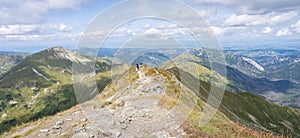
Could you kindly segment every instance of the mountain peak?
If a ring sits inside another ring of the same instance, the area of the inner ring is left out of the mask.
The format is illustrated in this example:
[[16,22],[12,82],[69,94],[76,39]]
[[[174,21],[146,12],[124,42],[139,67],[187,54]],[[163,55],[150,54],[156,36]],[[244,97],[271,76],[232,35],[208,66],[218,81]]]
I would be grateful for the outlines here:
[[45,50],[48,51],[62,52],[72,52],[72,51],[68,49],[61,46],[54,46],[56,47],[52,47]]
[[79,54],[68,49],[61,46],[58,46],[54,47],[44,50],[51,53],[55,55],[54,56],[58,59],[64,59],[74,62],[78,63],[87,62],[91,62],[92,60]]

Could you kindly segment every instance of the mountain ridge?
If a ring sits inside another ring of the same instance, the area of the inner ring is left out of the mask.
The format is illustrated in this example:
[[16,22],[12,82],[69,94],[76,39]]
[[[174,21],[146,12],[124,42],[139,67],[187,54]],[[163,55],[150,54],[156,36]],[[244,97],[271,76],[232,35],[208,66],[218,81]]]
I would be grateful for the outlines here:
[[[20,136],[24,137],[45,136],[60,136],[67,137],[76,136],[87,137],[91,136],[98,137],[122,137],[143,136],[166,137],[178,136],[189,137],[206,137],[210,136],[219,137],[225,136],[246,137],[271,136],[277,136],[261,130],[255,130],[231,121],[222,113],[218,112],[211,122],[206,126],[202,128],[198,128],[198,122],[200,118],[205,102],[192,95],[186,94],[191,92],[187,87],[182,85],[171,72],[144,66],[139,71],[135,71],[134,67],[131,68],[107,86],[100,95],[89,101],[61,113],[57,116],[49,117],[42,120],[41,125],[34,121],[31,128],[27,126],[21,128],[26,132],[8,134],[5,136]],[[195,108],[185,109],[187,104],[196,103]],[[185,95],[181,102],[177,101],[179,95]],[[190,112],[192,114],[185,115]],[[182,88],[180,92],[180,87]]]

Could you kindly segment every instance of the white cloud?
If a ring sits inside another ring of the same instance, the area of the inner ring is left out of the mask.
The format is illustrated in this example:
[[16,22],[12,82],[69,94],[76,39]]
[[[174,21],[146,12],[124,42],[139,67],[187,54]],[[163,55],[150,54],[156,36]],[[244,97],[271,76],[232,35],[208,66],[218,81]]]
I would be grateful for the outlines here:
[[119,28],[113,31],[114,32],[107,31],[109,32],[102,30],[97,30],[89,32],[84,33],[82,37],[89,39],[97,39],[101,38],[106,37],[107,34],[112,33],[107,37],[114,37],[133,36],[138,35],[136,34],[140,32],[137,30],[127,29],[129,28],[124,27],[123,28]]
[[293,24],[290,26],[294,29],[292,30],[298,33],[300,33],[300,20],[298,20],[298,22],[294,24]]
[[40,26],[38,25],[20,25],[16,24],[18,25],[4,25],[0,26],[0,34],[5,35],[17,35],[29,33],[34,32],[39,30]]
[[[24,24],[4,25],[0,25],[0,36],[2,36],[4,41],[5,40],[28,41],[37,41],[41,40],[46,41],[51,39],[55,40],[55,41],[64,39],[67,40],[74,40],[73,34],[77,34],[75,33],[70,34],[70,31],[74,31],[72,27],[62,23],[60,24]],[[78,36],[75,37],[78,38]]]
[[81,3],[85,2],[82,0],[46,0],[45,3],[46,4],[48,4],[47,8],[52,9],[75,9],[79,7]]
[[265,27],[262,31],[261,33],[268,34],[272,32],[273,30],[273,28],[269,27]]
[[73,10],[79,8],[80,6],[84,1],[85,0],[24,0],[20,2],[14,1],[10,1],[6,0],[8,1],[0,1],[0,24],[23,24],[36,23],[42,19],[44,14],[47,14],[49,11],[54,10],[70,9]]
[[7,40],[21,40],[24,41],[22,40],[31,41],[38,40],[43,36],[39,35],[6,35],[5,38]]
[[241,2],[237,0],[187,0],[193,2],[197,4],[205,3],[206,4],[219,4],[228,6],[235,5],[239,4]]
[[298,14],[297,12],[291,11],[292,12],[288,12],[282,13],[274,16],[270,16],[272,17],[268,20],[270,20],[270,24],[276,24],[283,23],[292,19],[296,17]]
[[287,36],[292,35],[291,31],[287,28],[284,28],[280,30],[276,33],[276,36]]
[[170,23],[166,24],[162,24],[157,28],[161,30],[172,29],[176,29],[180,27],[176,24],[171,23],[173,24],[171,24]]
[[220,35],[225,36],[225,35],[227,36],[240,33],[241,32],[245,30],[247,28],[245,27],[224,27],[212,26],[211,28],[213,31],[217,36],[222,36]]
[[54,34],[24,34],[16,35],[18,34],[12,35],[4,35],[3,40],[23,41],[32,41],[37,42],[35,41],[50,42],[57,42],[59,41],[66,42],[66,40],[69,41],[73,41],[78,40],[79,36],[83,34],[79,33],[74,33],[70,34],[60,33],[56,33]]
[[178,26],[174,24],[170,24],[165,26],[160,26],[156,28],[153,28],[153,27],[149,29],[144,31],[145,32],[141,35],[145,35],[143,36],[150,38],[161,39],[166,40],[172,37],[181,37],[189,34],[186,29],[187,28],[183,28],[177,27]]
[[228,30],[228,28],[223,28],[215,26],[211,27],[214,32],[216,35],[220,35],[225,34]]
[[73,28],[72,27],[62,23],[60,24],[21,24],[5,25],[1,25],[0,28],[0,34],[5,35],[21,35],[26,34],[30,35],[31,34],[35,34],[50,33],[63,32],[67,32],[72,31]]
[[197,11],[199,15],[205,18],[209,18],[213,16],[217,16],[216,15],[218,12],[219,9],[220,11],[219,7],[215,6],[201,5],[198,6],[197,4]]
[[94,31],[82,33],[82,37],[85,38],[91,38],[89,39],[104,37],[106,33],[102,30],[96,30]]
[[187,0],[187,1],[198,4],[214,4],[222,5],[226,7],[230,8],[236,11],[238,15],[239,14],[251,14],[266,13],[276,11],[281,11],[294,10],[299,8],[300,6],[300,1],[298,0],[249,0],[251,1],[247,0]]
[[52,24],[51,23],[50,28],[56,29],[55,30],[63,32],[67,32],[73,30],[73,27],[69,26],[65,25],[67,24],[59,23],[61,24]]
[[116,30],[115,30],[112,35],[112,36],[116,36],[114,37],[119,36],[132,36],[136,35],[137,32],[133,30],[126,28],[120,28]]
[[154,38],[159,37],[161,37],[161,33],[158,29],[154,28],[149,28],[151,29],[146,30],[144,34],[145,34],[146,37]]
[[260,15],[248,15],[250,14],[236,15],[237,14],[232,15],[226,20],[225,21],[223,25],[228,26],[249,26],[268,25],[275,25],[283,23],[289,21],[294,18],[298,15],[298,14],[299,13],[291,11],[293,12],[277,13],[276,12]]
[[150,24],[145,24],[144,27],[146,29],[150,29],[151,28]]

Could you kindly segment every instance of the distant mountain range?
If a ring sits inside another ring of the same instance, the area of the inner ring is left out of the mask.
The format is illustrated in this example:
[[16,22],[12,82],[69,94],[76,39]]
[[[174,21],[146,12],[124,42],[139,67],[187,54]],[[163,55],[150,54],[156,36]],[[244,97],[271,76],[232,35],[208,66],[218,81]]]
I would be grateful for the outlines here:
[[270,78],[278,79],[282,79],[291,80],[299,83],[300,81],[300,71],[299,73],[300,67],[300,54],[298,55],[292,55],[282,56],[276,57],[268,62],[268,64],[266,64],[266,68],[270,71],[267,73]]
[[[239,56],[231,52],[224,52],[224,59],[226,63],[226,65],[234,68],[245,74],[253,76],[258,76],[258,74],[262,74],[265,70],[261,65],[254,60],[248,57],[244,56]],[[208,61],[208,59],[209,61],[208,52],[213,53],[214,51],[215,50],[204,48],[200,48],[192,50],[191,49],[190,53],[202,59]],[[219,56],[221,56],[220,54]]]
[[295,81],[299,83],[300,82],[299,78],[299,72],[297,66],[299,66],[300,62],[300,52],[299,50],[289,49],[257,49],[255,50],[233,50],[234,53],[238,55],[242,55],[247,56],[252,58],[265,68],[265,73],[261,75],[263,75],[271,79],[276,79],[274,80],[283,79],[288,80]]
[[[300,66],[299,57],[300,52],[297,50],[271,49],[260,49],[258,50],[230,50],[224,51],[224,59],[227,65],[222,65],[225,63],[216,62],[212,63],[218,66],[226,66],[227,72],[226,77],[225,74],[214,75],[212,76],[221,79],[220,75],[223,76],[223,81],[226,81],[228,85],[228,90],[238,92],[244,92],[246,91],[258,94],[276,103],[287,106],[289,106],[300,109],[300,87],[299,75],[300,77],[299,66]],[[211,81],[210,76],[212,73],[210,70],[210,64],[208,56],[208,52],[213,53],[213,49],[204,48],[188,49],[135,49],[133,48],[116,50],[116,49],[103,48],[98,50],[98,57],[108,52],[110,57],[125,63],[135,65],[133,64],[145,62],[149,65],[164,68],[171,67],[170,61],[173,67],[176,65],[183,69],[190,68],[186,71],[195,75],[195,72],[188,71],[191,69],[191,65],[198,64],[199,71],[201,80]],[[185,57],[186,53],[187,53],[196,57],[187,56],[190,58]],[[81,49],[81,51],[89,51],[92,49]],[[213,71],[220,73],[220,70],[217,69]],[[169,61],[169,66],[164,64]],[[220,54],[215,56],[221,56]],[[221,57],[216,57],[217,59]]]

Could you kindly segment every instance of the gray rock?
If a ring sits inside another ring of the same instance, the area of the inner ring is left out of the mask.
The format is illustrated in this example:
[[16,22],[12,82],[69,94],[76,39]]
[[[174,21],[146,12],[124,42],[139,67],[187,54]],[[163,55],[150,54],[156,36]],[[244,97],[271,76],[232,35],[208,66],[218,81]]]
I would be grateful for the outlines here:
[[126,123],[122,123],[121,126],[122,129],[126,129],[128,127]]
[[90,133],[89,138],[95,138],[95,137],[92,133],[91,135]]
[[72,118],[68,118],[66,119],[64,120],[66,121],[72,121]]
[[64,132],[59,135],[61,136],[66,135],[68,134]]
[[75,133],[84,132],[86,131],[85,127],[79,127],[75,132]]
[[164,131],[161,131],[153,133],[152,137],[153,136],[155,136],[161,138],[169,138],[170,136],[168,132]]
[[42,133],[46,133],[50,131],[50,129],[40,129],[41,134]]
[[115,133],[115,137],[120,137],[121,136],[121,132],[117,130],[118,131],[115,131],[114,135]]
[[56,129],[61,129],[61,126],[57,125],[55,125],[51,128]]
[[125,123],[125,120],[127,119],[122,119],[122,120],[118,122],[122,123]]
[[84,122],[88,120],[85,118],[83,118],[79,121]]
[[81,133],[76,133],[70,138],[89,138],[90,136],[88,133],[84,132],[79,132]]
[[65,122],[62,120],[58,121],[54,124],[59,125],[61,125]]

